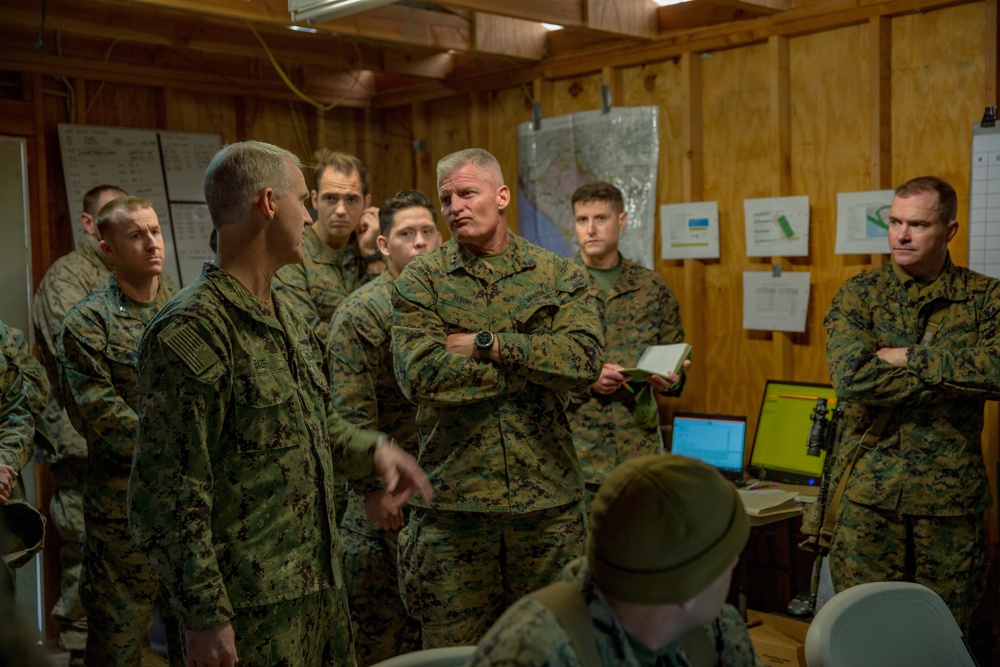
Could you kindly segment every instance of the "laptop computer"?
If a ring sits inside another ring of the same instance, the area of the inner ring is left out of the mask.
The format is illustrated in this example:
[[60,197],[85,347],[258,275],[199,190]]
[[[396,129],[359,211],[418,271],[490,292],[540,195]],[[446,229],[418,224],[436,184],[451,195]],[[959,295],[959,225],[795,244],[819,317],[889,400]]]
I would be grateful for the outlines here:
[[746,443],[746,418],[741,416],[687,413],[676,413],[673,417],[672,425],[671,452],[700,460],[715,467],[728,479],[734,482],[742,481]]

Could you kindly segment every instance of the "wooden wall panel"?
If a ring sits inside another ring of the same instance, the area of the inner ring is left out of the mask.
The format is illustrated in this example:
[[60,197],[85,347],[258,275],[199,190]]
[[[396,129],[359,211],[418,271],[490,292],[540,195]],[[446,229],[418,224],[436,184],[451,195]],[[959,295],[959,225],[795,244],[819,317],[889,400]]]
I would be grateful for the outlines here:
[[192,93],[174,90],[168,98],[168,106],[166,110],[166,121],[162,129],[190,132],[211,132],[220,133],[223,145],[239,141],[237,117],[239,110],[234,97],[226,95],[210,95],[202,93]]
[[551,89],[551,106],[543,108],[543,115],[547,117],[558,116],[585,111],[602,109],[601,87],[603,82],[600,72],[590,76],[581,76],[553,82]]
[[[870,99],[867,25],[859,25],[791,39],[790,47],[791,133],[791,195],[806,194],[810,200],[810,250],[808,258],[788,258],[794,269],[811,271],[811,294],[805,334],[794,337],[793,358],[795,380],[829,382],[825,352],[824,316],[835,292],[846,279],[864,268],[833,253],[836,236],[836,193],[870,189],[868,171],[870,149],[868,108]],[[835,103],[830,102],[834,90],[836,98]]]
[[[415,184],[415,164],[413,142],[414,138],[410,106],[393,109],[391,113],[384,111],[376,112],[374,119],[377,131],[375,135],[376,145],[371,152],[375,157],[370,164],[366,164],[372,180],[373,205],[379,205],[400,190],[406,188],[413,188]],[[434,193],[424,193],[430,195]]]
[[493,92],[485,95],[486,148],[495,155],[503,171],[505,180],[511,190],[512,198],[507,213],[508,227],[517,233],[518,228],[517,217],[518,213],[517,196],[519,191],[518,182],[518,152],[517,129],[520,124],[532,120],[530,89],[526,87],[515,87]]
[[931,174],[939,176],[950,182],[958,192],[960,229],[950,245],[952,256],[957,263],[966,265],[968,258],[967,218],[970,169],[971,128],[983,115],[982,92],[986,74],[984,55],[987,51],[985,40],[986,3],[972,3],[940,10],[898,17],[892,23],[892,104],[893,182],[897,184],[914,177]]
[[705,330],[712,335],[705,340],[692,341],[695,367],[678,409],[746,414],[753,419],[758,407],[763,381],[773,374],[771,334],[742,330],[742,271],[747,270],[771,270],[768,259],[746,259],[743,206],[744,198],[770,196],[769,76],[767,44],[713,53],[703,60],[704,200],[718,202],[720,221],[720,261],[706,265],[704,299],[698,307],[707,307]]

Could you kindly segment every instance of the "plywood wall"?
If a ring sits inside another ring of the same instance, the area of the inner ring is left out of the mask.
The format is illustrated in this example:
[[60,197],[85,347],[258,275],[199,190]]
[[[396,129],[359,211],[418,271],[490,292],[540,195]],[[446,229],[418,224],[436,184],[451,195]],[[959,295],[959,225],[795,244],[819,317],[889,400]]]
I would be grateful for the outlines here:
[[[766,378],[827,382],[823,317],[834,292],[848,277],[884,262],[884,256],[834,255],[836,193],[889,187],[919,174],[938,174],[954,184],[959,193],[959,219],[965,220],[968,204],[970,132],[986,104],[995,104],[995,39],[987,0],[918,13],[879,17],[847,26],[808,29],[785,37],[762,33],[757,42],[707,52],[678,50],[671,57],[565,78],[538,78],[533,82],[374,111],[343,109],[320,111],[300,103],[81,80],[66,81],[32,74],[42,159],[47,176],[38,254],[49,262],[69,250],[77,203],[66,209],[55,124],[66,122],[221,133],[224,142],[252,138],[276,143],[308,159],[313,149],[324,145],[363,156],[371,170],[375,203],[405,187],[434,193],[436,160],[457,149],[481,145],[496,154],[515,195],[507,220],[516,228],[517,125],[531,118],[531,102],[540,102],[545,117],[601,108],[601,84],[612,82],[615,106],[657,105],[661,109],[659,203],[707,200],[719,202],[722,253],[718,260],[657,261],[656,268],[678,294],[694,352],[694,365],[684,397],[666,402],[667,413],[677,410],[747,414],[754,426]],[[805,334],[748,332],[742,328],[742,272],[770,270],[777,261],[784,271],[810,271],[812,288]],[[811,215],[809,256],[800,258],[747,258],[743,219],[744,199],[778,195],[808,195]],[[995,463],[998,447],[997,406],[988,408],[986,458]],[[951,244],[954,260],[966,263],[968,237],[964,226]],[[37,282],[48,265],[35,266]]]

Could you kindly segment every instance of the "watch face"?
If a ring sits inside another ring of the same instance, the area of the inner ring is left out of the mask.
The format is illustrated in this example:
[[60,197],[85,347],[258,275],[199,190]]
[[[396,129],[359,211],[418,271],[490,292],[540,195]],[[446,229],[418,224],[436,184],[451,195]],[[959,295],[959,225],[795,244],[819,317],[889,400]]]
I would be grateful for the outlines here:
[[476,334],[474,341],[476,346],[480,348],[488,348],[492,347],[494,337],[489,331],[481,331]]

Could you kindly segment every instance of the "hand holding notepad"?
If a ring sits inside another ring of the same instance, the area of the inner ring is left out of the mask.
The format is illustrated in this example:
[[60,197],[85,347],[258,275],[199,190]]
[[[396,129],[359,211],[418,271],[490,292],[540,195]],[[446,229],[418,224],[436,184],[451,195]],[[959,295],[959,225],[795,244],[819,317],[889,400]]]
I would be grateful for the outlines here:
[[690,356],[691,346],[687,343],[678,343],[674,344],[650,346],[645,350],[634,368],[625,368],[618,371],[634,381],[643,381],[647,375],[656,375],[667,378],[668,374],[679,374],[683,367],[684,362]]

